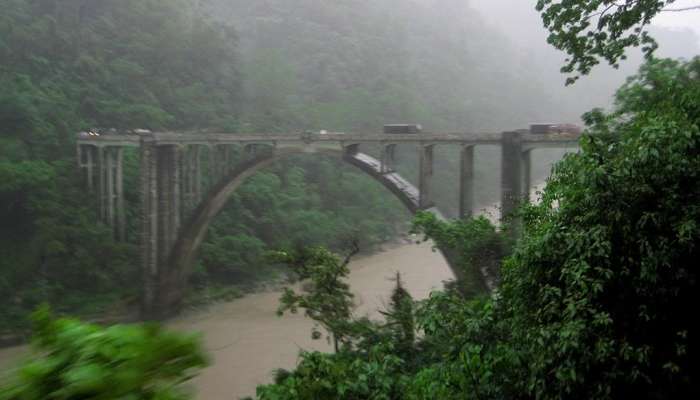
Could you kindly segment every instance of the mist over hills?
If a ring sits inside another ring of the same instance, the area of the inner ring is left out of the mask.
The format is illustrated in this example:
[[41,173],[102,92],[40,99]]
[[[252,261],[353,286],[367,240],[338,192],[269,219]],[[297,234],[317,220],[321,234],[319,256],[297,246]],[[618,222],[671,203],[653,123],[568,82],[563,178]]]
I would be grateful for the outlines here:
[[[421,122],[430,130],[499,130],[525,126],[532,121],[577,121],[580,115],[593,107],[607,105],[613,92],[639,65],[641,58],[637,53],[619,70],[602,67],[572,87],[564,87],[564,76],[558,72],[564,56],[546,43],[546,34],[532,3],[515,1],[413,0],[352,0],[328,2],[317,0],[286,1],[282,0],[203,0],[205,12],[234,26],[239,35],[246,106],[255,121],[266,120],[264,129],[308,128],[375,131],[386,122]],[[697,41],[690,33],[654,28],[667,56],[677,57],[697,53]]]

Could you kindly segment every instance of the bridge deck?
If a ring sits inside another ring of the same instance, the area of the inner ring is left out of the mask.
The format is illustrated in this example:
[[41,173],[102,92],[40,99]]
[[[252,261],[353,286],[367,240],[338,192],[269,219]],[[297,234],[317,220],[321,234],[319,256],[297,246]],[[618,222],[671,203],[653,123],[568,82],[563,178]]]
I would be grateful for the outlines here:
[[[430,133],[408,134],[363,134],[351,133],[343,134],[339,133],[319,134],[281,134],[261,133],[241,134],[219,133],[192,133],[156,132],[147,134],[148,140],[152,141],[159,145],[206,145],[229,144],[279,144],[326,143],[354,144],[367,143],[390,144],[425,144],[500,145],[502,133]],[[566,133],[534,134],[521,133],[521,140],[526,147],[569,147],[577,144],[580,134]],[[82,145],[107,146],[139,146],[142,136],[133,134],[105,134],[98,136],[82,137],[78,138],[78,144]]]

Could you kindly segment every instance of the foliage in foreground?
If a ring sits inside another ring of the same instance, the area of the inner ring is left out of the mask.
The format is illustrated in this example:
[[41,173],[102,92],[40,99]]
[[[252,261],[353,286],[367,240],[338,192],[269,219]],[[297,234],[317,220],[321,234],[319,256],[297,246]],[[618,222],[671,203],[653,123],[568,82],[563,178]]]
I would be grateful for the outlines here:
[[[630,47],[637,47],[641,45],[645,56],[650,57],[658,46],[655,41],[647,32],[648,25],[655,16],[664,11],[683,11],[672,7],[674,0],[653,0],[649,1],[629,0],[622,1],[612,0],[573,0],[566,2],[556,2],[552,0],[538,0],[536,6],[537,11],[541,12],[543,23],[550,32],[548,42],[558,49],[566,52],[569,57],[561,71],[565,73],[575,72],[585,75],[603,59],[616,68],[619,67],[619,61],[627,58],[625,50]],[[567,78],[567,84],[574,83],[579,76],[575,75]],[[695,5],[687,10],[699,8]]]
[[507,231],[499,231],[485,216],[480,216],[450,223],[443,223],[432,213],[419,211],[413,221],[412,232],[424,234],[424,240],[431,239],[435,244],[452,263],[456,264],[457,288],[466,298],[473,298],[488,292],[487,279],[497,282],[500,274],[500,261],[512,252],[513,241]]
[[0,387],[0,400],[88,399],[178,400],[190,398],[178,386],[192,377],[195,371],[205,366],[207,362],[198,341],[192,337],[166,331],[155,325],[117,325],[105,328],[69,319],[54,319],[43,309],[34,313],[35,332],[34,343],[36,353],[41,355],[24,364],[19,370],[16,379],[5,387]]
[[[284,312],[297,313],[300,308],[304,310],[305,315],[324,327],[331,335],[335,350],[338,351],[341,343],[346,343],[350,334],[348,328],[352,313],[354,295],[350,291],[349,286],[344,280],[349,273],[348,265],[352,256],[359,251],[359,247],[355,244],[350,254],[342,261],[335,255],[324,248],[303,248],[294,252],[280,251],[274,254],[274,258],[290,266],[299,279],[305,280],[303,292],[299,293],[292,289],[286,287],[280,300],[278,315],[282,316]],[[312,338],[317,339],[321,338],[321,332],[315,328],[312,332]]]
[[610,115],[597,111],[587,114],[588,134],[581,141],[581,153],[569,155],[555,167],[540,204],[523,207],[524,233],[513,254],[503,263],[501,289],[490,299],[467,301],[452,292],[436,293],[416,308],[416,326],[424,334],[407,349],[396,350],[395,339],[377,332],[368,348],[347,347],[337,354],[304,353],[296,370],[282,376],[275,384],[258,387],[259,399],[510,399],[532,398],[545,399],[698,398],[698,332],[692,319],[693,305],[698,303],[697,264],[700,236],[700,57],[686,63],[667,60],[650,62],[617,93],[617,109]]

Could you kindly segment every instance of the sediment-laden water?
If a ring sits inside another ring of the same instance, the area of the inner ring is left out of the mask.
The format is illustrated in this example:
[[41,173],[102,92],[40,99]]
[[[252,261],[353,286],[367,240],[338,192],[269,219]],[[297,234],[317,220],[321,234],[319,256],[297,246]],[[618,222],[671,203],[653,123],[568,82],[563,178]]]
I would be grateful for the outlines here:
[[[248,295],[232,302],[213,305],[202,311],[191,312],[167,323],[172,329],[201,333],[207,350],[212,359],[212,365],[203,371],[193,384],[197,394],[196,398],[207,400],[233,399],[254,395],[256,385],[271,382],[271,371],[277,368],[294,368],[300,349],[330,350],[331,346],[324,340],[312,340],[310,333],[314,323],[302,315],[285,315],[279,318],[276,314],[280,291],[271,291]],[[414,244],[393,245],[382,252],[354,259],[350,265],[351,272],[349,282],[356,297],[357,308],[354,313],[378,318],[378,309],[384,309],[394,284],[393,280],[397,271],[401,273],[404,285],[416,299],[427,297],[431,290],[442,288],[442,282],[453,277],[447,263],[438,252],[433,252],[430,243]],[[26,348],[18,347],[0,350],[0,371],[6,371],[22,354],[26,354]]]

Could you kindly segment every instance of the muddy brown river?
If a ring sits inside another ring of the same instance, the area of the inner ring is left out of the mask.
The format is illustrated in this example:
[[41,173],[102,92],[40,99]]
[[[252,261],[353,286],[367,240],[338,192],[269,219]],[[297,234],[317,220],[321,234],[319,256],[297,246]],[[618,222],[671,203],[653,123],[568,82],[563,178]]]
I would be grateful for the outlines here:
[[[312,340],[310,333],[314,323],[301,315],[285,315],[279,318],[276,314],[280,291],[271,291],[248,295],[232,302],[213,305],[204,310],[189,313],[167,323],[172,329],[201,333],[205,347],[211,358],[212,363],[193,383],[197,399],[210,400],[237,399],[241,397],[254,395],[256,385],[271,382],[271,371],[277,368],[294,368],[300,349],[331,350],[330,345],[324,340]],[[378,319],[377,309],[383,309],[388,302],[396,272],[400,272],[405,286],[416,299],[427,297],[431,290],[442,288],[442,282],[454,277],[440,254],[432,251],[430,243],[393,245],[376,254],[358,257],[351,262],[349,282],[356,296],[356,316],[367,315]],[[0,350],[0,371],[6,372],[27,350],[22,347]]]

